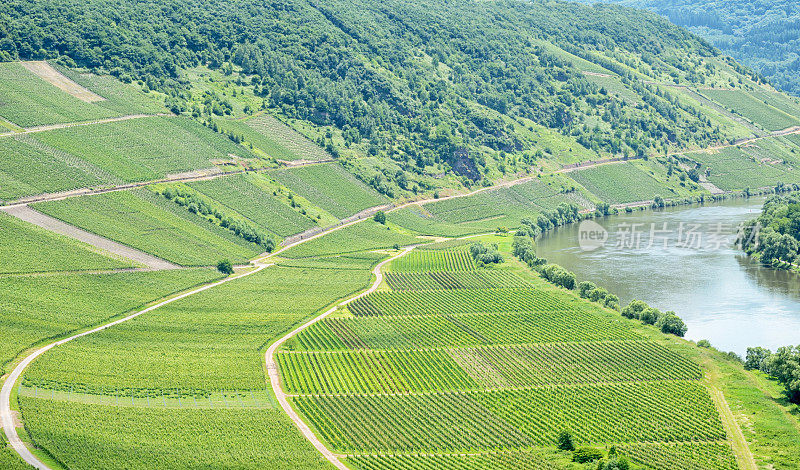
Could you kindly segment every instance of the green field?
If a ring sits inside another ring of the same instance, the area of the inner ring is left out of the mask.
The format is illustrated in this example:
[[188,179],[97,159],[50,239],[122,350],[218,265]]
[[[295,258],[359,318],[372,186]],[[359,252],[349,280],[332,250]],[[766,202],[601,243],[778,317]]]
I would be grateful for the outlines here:
[[571,172],[569,176],[582,185],[589,191],[608,203],[618,204],[653,200],[658,195],[668,199],[673,193],[670,189],[628,161],[627,163],[609,164]]
[[800,115],[787,101],[757,92],[753,93],[740,90],[704,89],[700,91],[703,95],[751,121],[757,125],[769,131],[776,131],[785,129],[793,126],[800,125]]
[[243,262],[257,255],[263,251],[258,245],[252,244],[224,229],[211,224],[199,215],[193,214],[165,199],[142,189],[109,193],[35,204],[37,210],[86,230],[179,264],[189,266],[211,266],[221,259],[229,258],[234,262]]
[[476,269],[476,265],[466,246],[460,248],[445,250],[416,250],[391,262],[388,266],[386,270],[393,273],[414,272],[426,273],[432,271],[468,271]]
[[9,470],[28,470],[30,469],[7,444],[4,433],[0,437],[0,467]]
[[147,117],[87,126],[79,126],[42,132],[35,135],[36,140],[56,150],[77,156],[102,170],[127,182],[159,179],[169,174],[213,167],[212,159],[230,160],[229,153],[245,157],[246,150],[194,121],[180,117]]
[[44,193],[62,191],[111,183],[116,180],[113,176],[74,156],[45,146],[28,135],[11,137],[0,137],[0,151],[4,156],[0,161],[0,199],[7,200]]
[[156,93],[145,94],[137,83],[124,83],[112,76],[81,72],[56,65],[57,70],[78,84],[101,96],[106,99],[95,104],[126,115],[137,114],[155,114],[168,112],[163,103],[163,95]]
[[255,465],[264,468],[290,468],[300,470],[319,470],[331,468],[322,456],[302,437],[282,410],[268,409],[163,410],[84,404],[23,397],[21,404],[25,421],[33,440],[69,468],[139,469],[168,468],[200,469],[205,468],[249,468]]
[[438,272],[434,270],[430,272],[399,273],[395,272],[387,272],[385,278],[388,286],[393,290],[399,291],[406,290],[462,289],[485,289],[506,287],[519,288],[531,287],[531,284],[514,273],[506,271],[480,270],[461,272]]
[[278,236],[283,237],[302,232],[316,225],[311,219],[281,202],[268,191],[266,178],[262,175],[246,174],[195,182],[188,185],[231,209]]
[[800,172],[791,166],[774,161],[780,159],[780,154],[765,152],[759,146],[766,146],[766,140],[746,146],[730,147],[709,153],[705,152],[688,153],[687,157],[701,164],[701,171],[711,170],[707,179],[722,190],[742,190],[746,188],[755,189],[765,187],[774,187],[778,182],[791,183],[800,182]]
[[260,150],[269,156],[279,160],[290,161],[307,160],[311,161],[328,159],[332,158],[327,152],[308,139],[277,119],[267,114],[263,114],[240,120],[214,119],[214,121],[223,131],[230,132],[243,137],[245,142]]
[[103,332],[85,337],[53,350],[32,365],[24,377],[26,385],[47,389],[66,390],[97,395],[110,394],[159,397],[162,393],[204,396],[221,390],[240,391],[263,390],[265,386],[262,349],[265,344],[331,301],[356,291],[370,280],[367,268],[357,273],[324,269],[276,267],[195,295]]
[[22,127],[30,127],[51,124],[93,120],[114,116],[120,114],[93,103],[87,103],[74,97],[43,80],[29,71],[20,62],[0,62],[0,116]]
[[368,208],[387,203],[387,199],[346,171],[340,164],[317,164],[276,171],[272,173],[273,177],[293,191],[339,218],[342,219]]
[[370,220],[366,220],[328,233],[324,236],[310,240],[281,253],[281,257],[292,258],[305,258],[317,256],[326,256],[370,250],[391,248],[396,244],[403,246],[425,242],[424,240],[408,234],[389,229],[385,226]]
[[95,248],[70,238],[56,234],[0,212],[0,232],[3,236],[0,240],[0,274],[45,272],[50,271],[74,271],[101,270],[136,267],[134,263],[113,257],[111,254],[104,254]]
[[21,352],[33,345],[50,338],[55,338],[72,331],[93,325],[136,308],[167,295],[216,278],[220,275],[214,271],[202,269],[103,274],[66,274],[26,277],[0,277],[0,295],[3,307],[3,314],[0,318],[0,361],[4,371],[8,363]]

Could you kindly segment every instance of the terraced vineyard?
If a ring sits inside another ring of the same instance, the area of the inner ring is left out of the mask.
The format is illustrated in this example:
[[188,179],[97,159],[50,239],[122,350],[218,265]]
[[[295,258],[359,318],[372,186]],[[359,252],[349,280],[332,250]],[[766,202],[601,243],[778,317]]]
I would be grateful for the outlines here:
[[800,171],[778,160],[779,156],[776,152],[763,152],[761,146],[767,146],[767,142],[759,141],[758,143],[739,147],[731,147],[712,152],[701,152],[686,154],[689,158],[701,164],[701,170],[709,172],[708,180],[721,189],[726,190],[742,190],[746,188],[754,189],[765,187],[772,187],[779,182],[788,183],[800,182]]
[[247,118],[243,120],[232,120],[216,119],[215,121],[219,127],[225,131],[234,133],[243,137],[245,141],[262,151],[267,155],[279,160],[292,161],[306,160],[313,161],[331,159],[330,155],[320,147],[277,119],[267,114],[263,114]]
[[703,89],[701,93],[716,102],[751,121],[761,127],[769,131],[776,131],[785,129],[793,126],[800,125],[800,108],[790,100],[775,97],[776,94],[769,92],[749,92],[741,90]]
[[387,288],[355,300],[344,309],[300,332],[277,356],[285,391],[293,396],[292,401],[334,451],[346,454],[355,468],[456,468],[545,468],[547,448],[554,448],[558,432],[567,429],[579,445],[618,445],[621,452],[637,462],[668,470],[669,461],[686,463],[682,468],[733,470],[737,465],[714,403],[700,380],[702,376],[698,365],[656,341],[645,339],[633,323],[564,291],[550,287],[512,271],[470,267],[469,271],[446,270],[460,267],[457,256],[463,247],[412,253],[391,263],[386,279]]
[[669,197],[673,194],[666,186],[648,175],[632,163],[628,163],[610,164],[571,172],[570,176],[592,193],[610,203],[626,203],[653,200],[655,196]]

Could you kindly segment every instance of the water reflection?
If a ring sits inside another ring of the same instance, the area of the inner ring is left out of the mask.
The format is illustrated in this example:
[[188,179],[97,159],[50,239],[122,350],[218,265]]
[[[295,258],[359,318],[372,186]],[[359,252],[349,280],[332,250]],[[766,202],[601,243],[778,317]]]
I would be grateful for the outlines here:
[[[580,280],[591,280],[617,294],[624,304],[634,298],[640,299],[662,310],[675,310],[689,326],[687,338],[696,340],[707,338],[718,348],[743,354],[748,346],[761,345],[772,348],[800,342],[800,275],[763,268],[745,256],[728,242],[720,243],[713,235],[721,225],[732,240],[738,225],[757,216],[764,199],[755,198],[748,200],[733,200],[714,205],[671,208],[661,211],[647,211],[610,217],[597,221],[608,233],[608,239],[602,247],[592,251],[581,250],[578,224],[564,227],[548,234],[539,241],[538,254],[573,271]],[[699,226],[702,233],[699,242],[686,246],[687,231],[690,226]],[[632,226],[640,230],[640,244],[630,244]],[[651,235],[659,236],[651,242]]]

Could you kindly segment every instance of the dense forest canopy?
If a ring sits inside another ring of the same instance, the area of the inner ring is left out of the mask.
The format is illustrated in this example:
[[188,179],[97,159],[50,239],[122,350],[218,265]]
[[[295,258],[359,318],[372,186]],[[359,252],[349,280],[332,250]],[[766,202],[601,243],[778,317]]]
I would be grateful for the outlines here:
[[[721,61],[708,61],[718,53],[710,45],[657,15],[605,4],[593,7],[565,2],[503,0],[495,2],[425,0],[421,2],[344,0],[219,1],[201,0],[68,0],[9,0],[0,5],[0,59],[53,59],[67,65],[108,72],[124,80],[141,79],[146,88],[168,92],[172,109],[187,112],[188,84],[180,71],[200,64],[223,70],[238,67],[268,107],[286,116],[340,129],[347,144],[368,142],[368,156],[378,156],[392,168],[392,189],[377,181],[372,184],[389,195],[412,188],[409,183],[433,164],[445,163],[469,183],[479,180],[491,162],[502,171],[524,169],[553,151],[516,133],[515,126],[544,126],[597,154],[640,155],[720,142],[726,137],[700,111],[647,80],[701,85],[717,74]],[[619,77],[638,96],[635,105],[620,99],[589,79],[576,64],[587,58],[600,70]],[[737,73],[748,73],[731,61]]]
[[769,78],[776,87],[800,96],[800,3],[795,0],[583,0],[591,3],[597,1],[611,2],[652,10],[664,15],[677,25],[684,26],[708,40],[714,45]]

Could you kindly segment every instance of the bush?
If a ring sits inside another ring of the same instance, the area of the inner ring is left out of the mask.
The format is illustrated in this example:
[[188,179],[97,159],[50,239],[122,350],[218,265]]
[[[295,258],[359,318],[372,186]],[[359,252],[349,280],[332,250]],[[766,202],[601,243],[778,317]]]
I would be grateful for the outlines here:
[[673,334],[680,337],[683,337],[688,329],[684,322],[673,311],[668,311],[659,317],[655,325],[664,333]]
[[386,215],[383,211],[379,211],[374,214],[374,215],[373,219],[377,222],[381,224],[385,224],[386,222]]
[[659,310],[651,307],[648,307],[640,313],[639,319],[646,324],[652,325],[656,323],[659,319],[662,314]]
[[582,447],[575,450],[573,454],[573,461],[580,463],[586,463],[595,461],[603,458],[604,456],[602,451],[598,449],[590,447]]
[[231,261],[227,259],[223,259],[217,263],[217,267],[218,271],[226,275],[229,275],[234,273],[233,267]]
[[536,255],[536,245],[532,237],[516,235],[512,243],[512,254],[531,267],[539,266],[546,263],[546,259],[540,258]]
[[711,342],[705,339],[702,339],[697,342],[697,346],[699,347],[706,348],[710,348],[711,346]]
[[569,451],[573,451],[575,448],[571,433],[568,431],[561,431],[557,437],[557,448],[561,450]]
[[639,319],[641,314],[645,310],[649,308],[649,307],[645,302],[638,300],[633,299],[624,309],[623,307],[621,314],[625,317],[631,319]]
[[475,259],[479,266],[502,263],[504,260],[503,256],[499,253],[497,245],[486,245],[480,242],[472,243],[469,248],[471,256]]
[[574,273],[568,271],[559,265],[553,264],[546,264],[541,269],[541,275],[547,280],[554,284],[570,290],[574,289],[576,284],[576,279]]
[[593,283],[588,281],[584,281],[578,284],[579,297],[583,298],[587,298],[590,292],[596,289],[598,287]]

